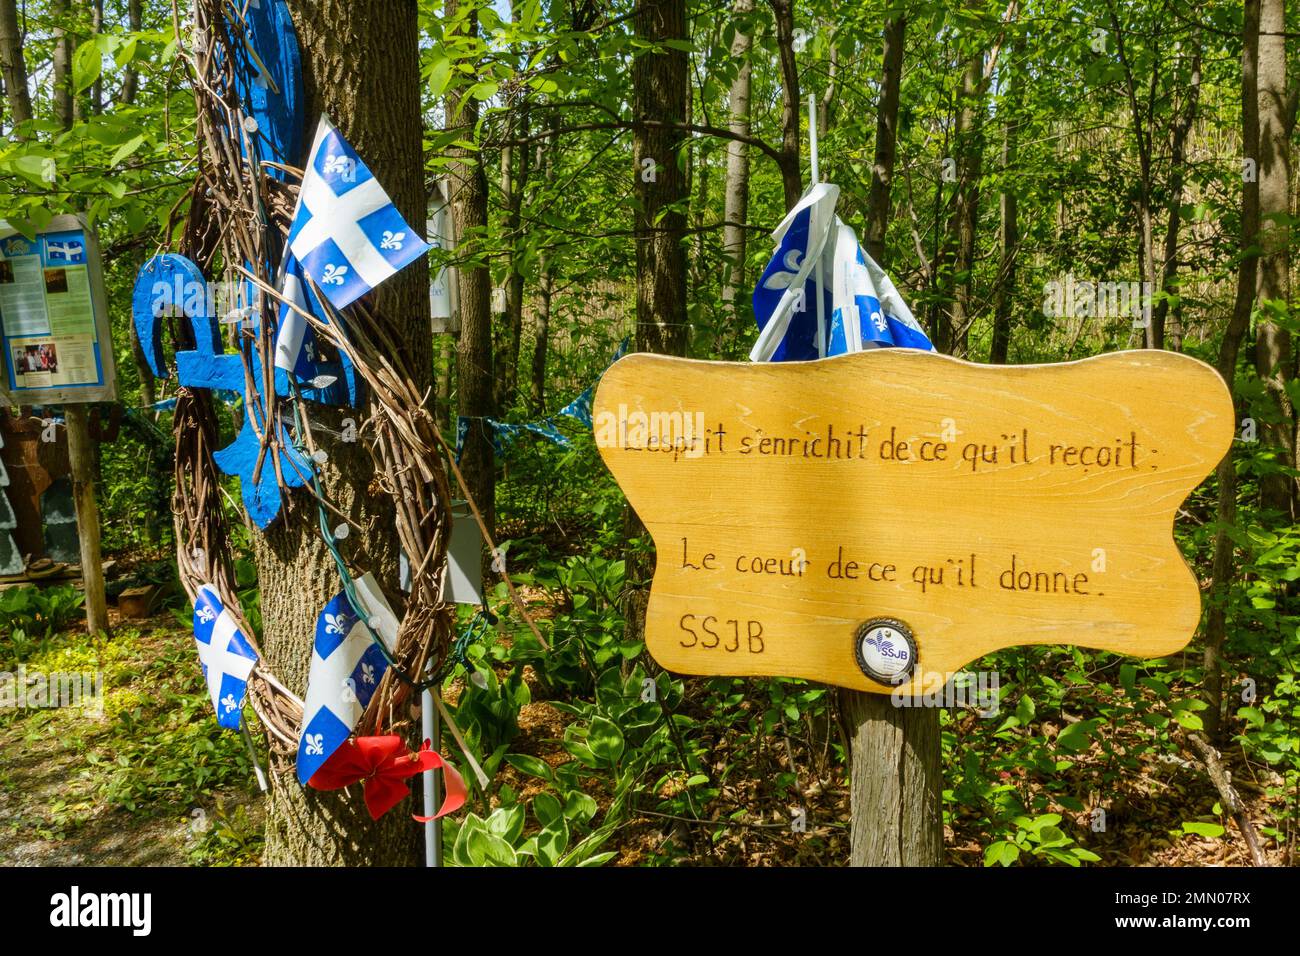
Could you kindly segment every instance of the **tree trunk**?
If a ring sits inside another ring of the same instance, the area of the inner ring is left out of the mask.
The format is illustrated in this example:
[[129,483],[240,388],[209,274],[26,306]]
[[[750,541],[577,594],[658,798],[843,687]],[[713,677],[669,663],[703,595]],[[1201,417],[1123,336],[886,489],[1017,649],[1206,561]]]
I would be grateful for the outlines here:
[[[657,52],[639,52],[633,64],[634,141],[636,272],[636,350],[683,356],[687,345],[687,266],[684,245],[686,218],[681,206],[690,193],[679,163],[679,154],[686,142],[681,127],[685,124],[688,83],[688,63],[685,51],[670,48]],[[655,43],[687,39],[686,0],[638,1],[632,20],[637,38]],[[625,633],[635,640],[643,636],[648,583],[653,573],[653,558],[635,545],[626,552],[627,581]],[[625,540],[641,539],[647,532],[630,506],[625,513]],[[655,125],[642,125],[645,120],[655,121]]]
[[[133,62],[127,65],[119,95],[119,104],[124,105],[134,105],[138,92],[138,72]],[[142,6],[143,0],[128,0],[127,8],[128,22],[128,30],[132,33],[142,31]]]
[[[1259,432],[1267,444],[1278,451],[1278,464],[1293,465],[1294,411],[1286,390],[1292,359],[1290,334],[1271,309],[1284,309],[1289,299],[1289,229],[1285,217],[1289,214],[1290,166],[1290,128],[1293,117],[1288,117],[1285,0],[1260,0],[1260,31],[1258,57],[1259,162],[1258,171],[1260,257],[1257,278],[1257,307],[1256,368],[1272,400],[1275,421],[1263,422]],[[1295,482],[1284,474],[1269,474],[1260,478],[1262,506],[1280,513],[1285,521],[1291,517]]]
[[850,863],[855,866],[938,866],[943,864],[942,777],[938,709],[934,707],[896,707],[889,695],[841,691],[841,704],[850,729],[852,822]]
[[834,36],[835,29],[831,29],[831,44],[828,56],[827,69],[827,81],[821,97],[818,103],[818,126],[819,134],[823,136],[830,130],[835,120],[834,106],[837,94],[837,80],[839,68],[839,45]]
[[[525,240],[520,229],[523,198],[528,187],[530,151],[526,145],[513,146],[508,144],[502,147],[500,165],[500,185],[505,212],[504,221],[508,244],[507,267],[505,282],[505,331],[504,354],[500,359],[496,395],[496,407],[504,414],[514,403],[519,375],[525,278],[522,259]],[[520,91],[515,114],[507,120],[506,139],[516,139],[526,144],[530,129],[529,90],[525,85]],[[510,6],[513,19],[518,19],[518,0],[512,0]]]
[[953,208],[948,227],[947,281],[950,285],[950,317],[944,343],[940,348],[959,358],[966,357],[969,328],[973,318],[972,276],[976,246],[979,205],[979,182],[982,171],[983,134],[980,116],[983,97],[983,50],[969,56],[963,75],[953,150],[957,166],[957,180]]
[[[408,222],[423,223],[426,211],[418,73],[417,5],[409,0],[300,0],[290,6],[302,51],[307,116],[328,115],[364,159]],[[407,803],[377,821],[371,820],[358,791],[321,792],[299,786],[291,766],[275,776],[268,811],[264,865],[413,865],[418,862],[419,829],[411,823]],[[306,495],[295,494],[291,508],[263,535],[255,535],[263,622],[262,646],[274,674],[299,695],[305,693],[317,614],[341,588],[337,570],[321,539],[314,506]],[[334,444],[323,477],[327,496],[366,531],[338,543],[346,558],[372,572],[399,612],[397,580],[398,549],[391,501],[366,491],[375,469],[363,442]],[[420,387],[431,378],[427,267],[422,259],[388,279],[372,296],[373,305],[410,349],[402,357]],[[358,411],[321,408],[314,412],[326,427],[338,430],[343,417],[356,417]]]
[[[1108,0],[1108,11],[1118,56],[1124,73],[1125,88],[1129,102],[1132,129],[1139,162],[1138,196],[1139,238],[1139,263],[1140,279],[1154,290],[1156,277],[1153,207],[1152,134],[1145,124],[1154,122],[1154,117],[1142,110],[1138,102],[1137,79],[1128,56],[1124,30],[1120,23],[1113,1]],[[1144,318],[1150,316],[1144,327],[1144,340],[1147,348],[1163,349],[1163,327],[1158,327],[1149,312],[1144,311]],[[1149,81],[1153,92],[1161,70],[1158,46]],[[1143,301],[1144,310],[1149,309],[1149,301]]]
[[53,31],[54,43],[52,57],[52,90],[54,118],[61,128],[67,129],[71,127],[74,117],[74,100],[71,83],[72,40],[66,29],[66,24],[69,17],[68,0],[51,0],[50,13],[55,25]]
[[[533,411],[538,414],[543,414],[545,406],[545,379],[553,290],[553,265],[552,252],[544,245],[539,255],[538,278],[538,304],[534,319],[534,345],[531,363],[531,379],[530,398]],[[555,136],[552,132],[539,141],[537,163],[541,169],[542,180],[548,190],[554,183],[554,160]]]
[[788,211],[797,203],[803,191],[800,163],[800,119],[801,111],[799,74],[793,44],[794,23],[793,0],[768,0],[774,15],[782,88],[782,157],[780,164],[785,206]]
[[[90,115],[99,115],[103,108],[103,83],[101,74],[90,87]],[[92,34],[97,35],[103,32],[104,20],[104,0],[94,0],[92,18]]]
[[[723,266],[722,300],[732,319],[738,319],[745,284],[745,268],[749,188],[749,153],[747,144],[736,140],[729,140],[726,147],[727,163],[724,193]],[[748,136],[750,132],[750,101],[752,77],[752,63],[750,57],[753,37],[738,26],[730,51],[733,59],[739,61],[737,74],[730,87],[728,106],[730,131],[739,136]],[[753,12],[753,0],[735,0],[732,10],[735,15],[744,16]]]
[[[1204,697],[1208,706],[1204,714],[1204,732],[1213,743],[1222,739],[1223,688],[1220,658],[1227,631],[1227,605],[1234,572],[1234,543],[1229,531],[1236,518],[1237,482],[1231,447],[1217,466],[1218,503],[1204,648]],[[1256,289],[1258,260],[1254,249],[1259,225],[1259,190],[1257,178],[1243,176],[1240,248],[1242,252],[1233,311],[1221,344],[1217,368],[1236,399],[1234,384],[1240,345],[1249,326]],[[1245,0],[1244,13],[1241,100],[1243,157],[1258,162],[1260,139],[1257,71],[1260,24],[1260,0]]]
[[890,217],[892,180],[896,155],[897,121],[905,43],[906,15],[901,12],[886,22],[884,29],[880,102],[878,106],[874,158],[867,210],[866,251],[879,264],[884,265],[886,233]]
[[16,0],[0,0],[0,63],[11,120],[11,128],[32,120],[32,108],[28,84],[28,77],[23,48],[23,38],[17,15]]
[[[687,57],[683,50],[670,49],[639,54],[633,64],[635,121],[654,120],[654,125],[637,125],[634,138],[637,317],[636,350],[684,356],[687,340],[685,228],[686,218],[681,206],[689,192],[678,160],[686,139],[681,127],[686,123]],[[660,2],[639,2],[633,18],[637,37],[655,42],[686,39],[686,16],[684,0]]]
[[[1167,296],[1176,293],[1178,261],[1178,243],[1186,166],[1186,143],[1196,116],[1200,91],[1202,46],[1199,31],[1193,38],[1193,59],[1185,109],[1175,122],[1171,137],[1170,179],[1167,224],[1164,244],[1161,289]],[[1181,324],[1177,321],[1178,311],[1172,324],[1166,321],[1169,314],[1169,300],[1163,297],[1154,310],[1153,323],[1163,338],[1168,339],[1174,350],[1180,351],[1182,344]]]
[[[493,380],[494,375],[491,324],[491,278],[486,266],[469,264],[458,269],[461,328],[457,352],[457,394],[459,415],[471,419],[461,455],[460,470],[491,534],[495,526],[495,460],[492,439],[484,419],[495,414]],[[472,257],[482,248],[488,224],[488,197],[486,177],[478,154],[462,147],[454,147],[449,151],[456,161],[449,169],[452,208],[459,251],[463,257]],[[472,138],[479,114],[478,102],[460,90],[454,90],[446,96],[447,123],[460,129],[464,138]],[[449,0],[445,8],[448,21],[455,15],[459,0]],[[465,30],[477,34],[477,14],[469,15]]]
[[[1005,67],[1007,78],[1002,100],[1005,107],[1001,161],[1002,182],[999,199],[1000,225],[1000,252],[989,357],[990,364],[1007,364],[1013,319],[1012,313],[1015,291],[1019,240],[1018,198],[1011,184],[1012,171],[1016,166],[1024,87],[1024,80],[1012,64],[1019,62],[1023,44],[1017,39],[1012,57],[1012,63]],[[1004,107],[999,106],[999,113],[1003,113]]]

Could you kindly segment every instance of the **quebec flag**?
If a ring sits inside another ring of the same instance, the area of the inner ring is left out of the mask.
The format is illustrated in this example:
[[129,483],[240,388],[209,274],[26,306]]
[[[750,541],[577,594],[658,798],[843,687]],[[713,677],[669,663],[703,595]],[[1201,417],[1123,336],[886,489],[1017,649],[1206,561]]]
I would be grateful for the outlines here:
[[853,230],[834,214],[839,188],[826,182],[812,185],[773,233],[778,246],[755,290],[752,303],[761,333],[749,356],[754,361],[800,361],[888,346],[933,350],[933,346],[888,276],[862,249]]
[[307,165],[288,240],[289,249],[336,309],[345,307],[423,255],[431,248],[405,221],[363,161],[328,119],[322,115]]
[[304,785],[350,735],[389,665],[366,623],[358,616],[345,592],[340,592],[325,607],[318,618],[312,655],[302,729],[297,757],[297,777]]
[[211,585],[203,585],[199,590],[194,606],[194,633],[201,665],[219,726],[239,731],[248,678],[259,658]]
[[275,367],[288,373],[308,377],[312,374],[310,362],[315,336],[300,310],[320,317],[323,313],[304,278],[302,266],[293,255],[288,254],[282,266],[280,292],[284,300],[280,307],[274,354]]
[[884,270],[865,253],[852,229],[836,218],[836,239],[834,249],[832,300],[826,355],[836,355],[872,348],[893,346],[933,351],[933,346]]
[[824,344],[819,348],[817,296],[823,296],[823,310],[829,314],[829,290],[817,285],[813,268],[823,256],[832,225],[836,220],[834,213],[839,193],[839,187],[826,183],[813,184],[772,233],[777,246],[753,293],[753,308],[761,333],[749,356],[754,361],[794,361],[820,358],[824,351]]

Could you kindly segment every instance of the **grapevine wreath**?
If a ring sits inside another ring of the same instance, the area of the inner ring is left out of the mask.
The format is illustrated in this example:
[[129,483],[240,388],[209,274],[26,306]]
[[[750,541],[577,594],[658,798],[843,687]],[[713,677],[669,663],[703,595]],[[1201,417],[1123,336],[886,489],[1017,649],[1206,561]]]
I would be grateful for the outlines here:
[[[137,285],[137,329],[141,328],[139,290],[171,258],[205,277],[219,274],[243,287],[250,305],[216,318],[177,303],[169,309],[148,306],[146,321],[161,319],[170,327],[180,381],[174,410],[176,550],[180,581],[197,610],[214,596],[256,656],[246,680],[246,696],[265,733],[274,766],[285,769],[303,738],[304,702],[271,672],[237,599],[222,489],[218,381],[242,389],[241,438],[249,444],[250,469],[240,474],[246,506],[254,489],[264,489],[287,506],[272,508],[271,520],[314,520],[333,558],[349,602],[388,663],[352,732],[356,740],[403,733],[412,723],[412,695],[442,682],[452,664],[455,606],[443,599],[443,581],[451,524],[451,473],[491,549],[498,553],[409,366],[398,330],[363,299],[338,310],[308,276],[313,308],[285,294],[280,273],[304,172],[289,162],[302,128],[296,42],[283,0],[254,6],[222,0],[193,0],[189,47],[178,39],[196,98],[197,177],[170,215],[167,236],[179,236],[179,256],[154,256]],[[312,422],[321,397],[343,392],[358,409],[357,439],[368,451],[376,473],[367,493],[387,495],[395,510],[397,539],[409,565],[409,589],[391,647],[374,633],[379,626],[356,587],[365,574],[337,546],[353,521],[332,501],[321,483],[319,466],[329,460],[324,436],[338,433]],[[278,384],[273,354],[277,327],[290,312],[314,335],[313,359],[325,373],[306,380],[292,374]],[[499,561],[494,563],[517,609],[541,644],[546,645]],[[221,367],[221,375],[186,378],[182,352],[190,366]],[[156,373],[166,375],[160,348],[141,339]],[[315,512],[287,507],[291,488],[308,496]],[[176,36],[183,37],[181,13],[173,3]]]

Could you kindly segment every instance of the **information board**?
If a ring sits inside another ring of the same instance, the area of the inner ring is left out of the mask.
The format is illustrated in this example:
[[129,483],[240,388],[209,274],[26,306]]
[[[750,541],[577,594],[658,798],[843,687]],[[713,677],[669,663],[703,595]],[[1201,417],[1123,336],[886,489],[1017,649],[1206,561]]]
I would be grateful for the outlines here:
[[0,396],[13,405],[86,403],[111,400],[116,398],[113,356],[100,254],[94,234],[82,216],[54,216],[47,228],[28,238],[0,220],[0,341],[3,345],[3,374],[0,378]]
[[874,692],[926,693],[983,654],[1016,644],[1073,644],[1144,657],[1170,655],[1190,641],[1200,617],[1199,587],[1172,536],[1176,509],[1230,448],[1234,411],[1227,389],[1214,369],[1189,357],[1164,351],[1124,351],[1068,364],[1018,367],[978,365],[915,350],[883,349],[812,362],[740,364],[633,354],[611,366],[595,395],[594,433],[603,458],[654,539],[658,557],[645,621],[647,646],[663,667],[688,674],[796,676]]

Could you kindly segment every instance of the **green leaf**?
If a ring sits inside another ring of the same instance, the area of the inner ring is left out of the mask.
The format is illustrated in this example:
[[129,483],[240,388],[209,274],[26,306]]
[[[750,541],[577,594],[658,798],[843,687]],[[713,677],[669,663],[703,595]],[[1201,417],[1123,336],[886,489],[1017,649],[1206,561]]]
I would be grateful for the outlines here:
[[121,145],[116,151],[109,162],[109,168],[114,167],[136,152],[145,141],[145,135],[141,134],[133,137]]
[[591,752],[601,761],[609,765],[615,765],[624,751],[624,742],[622,734],[618,727],[606,718],[598,716],[593,718],[587,740]]
[[505,755],[505,762],[525,774],[550,782],[554,782],[554,774],[550,766],[544,761],[534,756],[514,753]]
[[563,818],[565,808],[554,794],[544,791],[533,797],[532,806],[534,815],[540,824],[545,827],[551,824],[554,820]]
[[102,52],[93,38],[81,44],[75,50],[72,60],[72,80],[75,93],[80,93],[92,86],[100,77],[103,64]]
[[537,859],[540,865],[555,866],[567,848],[570,836],[567,824],[563,817],[559,817],[541,831],[537,838]]
[[1091,741],[1091,735],[1098,722],[1095,718],[1088,720],[1083,720],[1068,725],[1057,735],[1056,744],[1059,748],[1072,752],[1077,752],[1089,748]]
[[1213,823],[1197,822],[1184,822],[1182,826],[1183,832],[1211,838],[1217,838],[1223,836],[1225,832],[1225,828],[1221,825]]
[[435,62],[431,70],[429,83],[434,96],[439,98],[447,88],[452,69],[451,59],[443,57]]
[[987,847],[984,854],[984,866],[989,867],[997,865],[1009,867],[1019,859],[1020,849],[1013,843],[1009,841],[999,841]]

